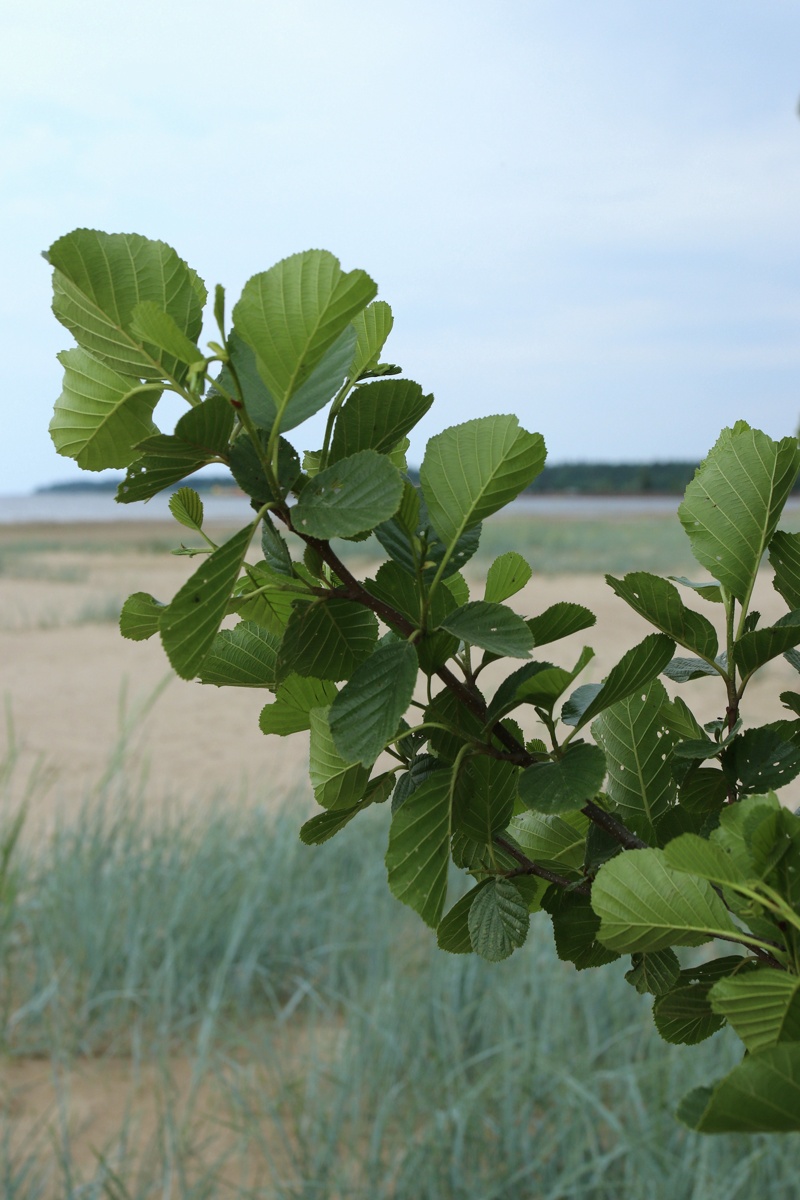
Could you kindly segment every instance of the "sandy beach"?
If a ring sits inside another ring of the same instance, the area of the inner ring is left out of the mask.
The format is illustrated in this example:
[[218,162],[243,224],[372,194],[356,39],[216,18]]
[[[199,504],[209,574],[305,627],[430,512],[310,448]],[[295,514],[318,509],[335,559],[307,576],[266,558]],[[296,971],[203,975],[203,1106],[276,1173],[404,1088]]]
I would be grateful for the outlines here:
[[[6,803],[15,806],[32,785],[28,829],[47,827],[60,812],[68,821],[106,778],[110,769],[122,766],[128,783],[154,812],[166,805],[199,806],[214,801],[277,807],[294,794],[304,809],[311,799],[306,779],[307,734],[265,739],[258,727],[259,709],[272,698],[267,692],[210,687],[178,679],[171,670],[157,638],[135,644],[120,637],[114,616],[127,594],[142,590],[168,601],[192,570],[197,561],[168,554],[175,526],[145,525],[78,525],[57,529],[58,548],[14,554],[22,539],[52,545],[53,529],[5,526],[0,532],[5,569],[0,576],[0,671],[2,691],[13,726],[17,762]],[[599,574],[538,575],[511,603],[519,613],[531,617],[562,598],[584,604],[598,615],[597,626],[548,647],[541,656],[570,667],[585,643],[597,651],[580,682],[598,682],[621,655],[651,629],[614,595]],[[746,724],[757,724],[785,715],[778,692],[798,685],[797,674],[780,658],[756,678],[746,697]],[[718,681],[710,678],[684,687],[681,693],[704,721],[720,715],[721,697]],[[765,621],[786,611],[765,570],[758,582],[756,603]],[[473,599],[483,595],[480,574],[467,569]],[[783,792],[792,803],[800,801],[797,782]],[[719,608],[697,601],[707,615],[718,618]],[[10,749],[8,725],[3,729],[4,753]],[[535,717],[525,732],[536,730]]]

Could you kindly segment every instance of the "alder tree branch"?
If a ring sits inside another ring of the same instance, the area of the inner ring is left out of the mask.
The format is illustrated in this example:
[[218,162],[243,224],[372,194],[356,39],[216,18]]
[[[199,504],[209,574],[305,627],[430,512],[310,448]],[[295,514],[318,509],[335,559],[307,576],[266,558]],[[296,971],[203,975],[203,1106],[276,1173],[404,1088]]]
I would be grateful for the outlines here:
[[[372,595],[339,558],[328,542],[299,532],[292,526],[290,510],[285,507],[274,510],[287,527],[318,553],[322,561],[334,571],[342,585],[335,594],[367,607],[386,623],[408,638],[419,630],[406,616],[387,603]],[[588,800],[581,810],[587,818],[606,832],[626,849],[647,849],[647,843],[611,814],[606,812],[592,800]],[[482,698],[476,694],[446,666],[436,668],[435,674],[472,714],[485,722],[486,706]],[[508,750],[507,760],[523,767],[529,766],[540,760],[536,755],[531,754],[519,740],[498,721],[491,728],[492,735]]]

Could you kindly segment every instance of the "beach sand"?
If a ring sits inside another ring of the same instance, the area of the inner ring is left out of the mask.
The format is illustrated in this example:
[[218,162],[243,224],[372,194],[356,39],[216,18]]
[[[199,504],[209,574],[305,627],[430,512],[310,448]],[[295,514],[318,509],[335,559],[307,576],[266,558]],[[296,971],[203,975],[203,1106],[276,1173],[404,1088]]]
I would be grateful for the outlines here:
[[[16,805],[36,776],[27,828],[45,830],[59,813],[68,821],[114,770],[126,781],[128,795],[141,794],[148,809],[203,805],[213,801],[278,807],[293,795],[304,812],[312,802],[306,778],[307,734],[266,738],[258,728],[259,711],[272,695],[259,690],[219,688],[181,680],[171,671],[158,638],[136,643],[121,638],[114,618],[124,598],[133,591],[147,591],[167,602],[197,565],[197,560],[173,556],[166,551],[175,527],[75,525],[55,532],[28,526],[0,528],[0,552],[39,541],[47,547],[57,538],[59,548],[6,554],[0,581],[0,685],[12,718],[18,760],[6,803]],[[543,649],[539,656],[570,667],[586,643],[597,653],[579,682],[598,682],[627,649],[652,630],[611,592],[599,575],[536,576],[510,603],[521,615],[532,616],[559,600],[577,601],[598,614],[597,626]],[[745,699],[745,723],[752,726],[788,714],[778,700],[779,691],[800,686],[796,672],[780,658],[753,681]],[[720,715],[724,701],[720,681],[710,677],[678,689],[704,722]],[[766,621],[786,611],[765,570],[758,582],[756,604]],[[475,570],[467,570],[473,598],[482,597],[482,580]],[[782,792],[789,802],[800,803],[800,787],[797,782]],[[709,617],[718,618],[721,606],[695,602]],[[524,724],[530,736],[540,730],[533,714]],[[7,728],[1,735],[8,752],[10,736]],[[497,667],[492,681],[499,682],[503,668]]]

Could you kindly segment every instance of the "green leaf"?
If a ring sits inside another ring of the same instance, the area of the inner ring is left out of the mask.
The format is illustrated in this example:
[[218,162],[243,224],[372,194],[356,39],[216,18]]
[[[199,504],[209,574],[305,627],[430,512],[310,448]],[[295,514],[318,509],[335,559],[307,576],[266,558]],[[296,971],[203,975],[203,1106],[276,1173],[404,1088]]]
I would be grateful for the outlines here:
[[781,617],[774,625],[743,634],[736,643],[733,655],[734,661],[740,672],[743,682],[768,661],[779,656],[800,643],[800,608]]
[[681,784],[679,799],[681,807],[693,814],[709,814],[719,812],[727,797],[728,786],[727,781],[722,771],[711,768],[697,768],[689,773]]
[[441,917],[446,896],[451,826],[451,771],[437,771],[427,777],[406,799],[393,816],[386,859],[390,889],[397,898],[414,909],[429,926],[436,927]]
[[142,301],[151,301],[174,320],[179,330],[193,342],[200,336],[205,289],[195,274],[169,245],[133,234],[111,234],[79,228],[56,241],[45,256],[54,269],[53,286],[54,291],[53,310],[58,320],[68,328],[83,349],[121,375],[140,381],[173,377],[179,381],[185,375],[185,367],[144,342],[132,332],[133,311]]
[[547,814],[564,813],[581,809],[602,787],[606,771],[606,761],[603,751],[599,747],[584,743],[574,743],[568,746],[563,756],[555,761],[534,764],[522,772],[519,779],[519,793],[521,801],[530,809]]
[[293,613],[293,607],[298,601],[304,603],[309,602],[308,581],[301,573],[305,569],[299,564],[294,565],[299,577],[293,579],[273,571],[265,561],[245,566],[246,574],[239,580],[229,610],[263,626],[277,636],[282,636]]
[[672,870],[693,875],[719,885],[734,885],[746,882],[747,875],[742,872],[740,864],[724,846],[691,833],[686,833],[672,840],[664,849],[665,861]]
[[672,1044],[697,1044],[711,1036],[724,1026],[725,1020],[712,1010],[708,997],[708,987],[701,985],[693,984],[674,989],[656,1000],[653,1011],[654,1021],[659,1033],[664,1040]]
[[707,618],[684,605],[677,588],[667,580],[645,572],[632,572],[620,580],[606,574],[606,581],[615,593],[627,603],[632,609],[674,640],[703,658],[714,659],[718,652],[718,641],[715,629]]
[[711,841],[723,847],[733,858],[736,868],[745,876],[758,874],[753,854],[752,832],[760,822],[768,818],[781,807],[778,799],[774,794],[770,796],[750,796],[742,798],[735,804],[726,806],[721,813],[718,827],[714,829],[710,836]]
[[176,424],[174,436],[158,434],[141,441],[137,448],[140,456],[130,467],[116,494],[117,502],[128,503],[148,499],[165,488],[179,481],[208,463],[227,458],[228,443],[233,429],[234,415],[232,408],[222,397],[212,395],[205,401],[184,414]]
[[592,724],[592,734],[605,753],[608,773],[605,791],[619,811],[621,819],[643,835],[643,829],[650,830],[675,799],[676,785],[672,774],[669,757],[675,739],[666,726],[663,717],[663,707],[668,697],[661,682],[653,679],[644,692],[638,692],[611,706]]
[[281,428],[285,432],[298,426],[325,406],[338,392],[345,381],[355,348],[356,340],[355,330],[350,324],[339,336],[308,377],[293,394],[281,420]]
[[421,578],[425,584],[430,584],[443,561],[445,562],[442,580],[446,579],[459,571],[478,549],[482,528],[480,524],[468,530],[449,548],[437,537],[429,525],[427,509],[419,494],[410,483],[405,483],[401,504],[395,517],[375,527],[375,535],[390,557],[405,571],[414,578]]
[[487,756],[475,756],[463,762],[457,778],[454,794],[453,824],[456,829],[486,844],[491,842],[494,834],[506,828],[512,816],[517,790],[518,769],[514,765],[495,760]]
[[412,643],[395,641],[379,645],[368,659],[357,667],[347,683],[339,693],[330,710],[330,727],[337,750],[347,761],[371,765],[397,732],[399,723],[412,698],[418,670],[417,655]]
[[723,764],[732,769],[739,781],[739,790],[742,795],[764,793],[785,786],[800,774],[800,746],[785,739],[779,731],[769,726],[748,729],[734,740],[723,759]]
[[309,845],[317,845],[326,842],[342,829],[358,814],[375,803],[385,802],[392,790],[394,783],[394,774],[390,772],[379,775],[370,781],[361,801],[349,808],[327,810],[318,814],[303,824],[300,830],[300,838],[303,843]]
[[687,739],[700,739],[705,736],[703,728],[686,704],[679,696],[674,699],[665,701],[662,707],[662,718],[667,728],[679,737]]
[[[135,305],[132,311],[130,331],[136,339],[164,351],[174,360],[187,365],[204,364],[205,356],[192,339],[188,337],[172,316],[153,301],[145,300]],[[168,369],[172,365],[167,358],[166,363]],[[155,355],[157,359],[161,360],[163,355]]]
[[441,920],[437,928],[437,941],[439,948],[451,953],[458,954],[471,953],[473,950],[469,926],[469,916],[473,903],[480,892],[489,885],[490,879],[483,879],[462,897],[457,902]]
[[558,602],[527,622],[534,639],[534,645],[537,647],[557,641],[596,624],[597,617],[590,610],[579,604],[571,602]]
[[748,603],[762,557],[775,531],[780,514],[793,486],[800,464],[800,449],[794,436],[777,442],[740,422],[735,428],[724,430],[686,490],[685,498],[679,509],[679,517],[689,537],[694,557],[742,603]]
[[761,969],[738,976],[723,978],[714,985],[709,996],[711,1007],[729,1022],[750,1052],[756,1052],[781,1042],[800,1042],[800,979],[796,976],[769,969]]
[[399,473],[386,457],[373,450],[364,450],[322,471],[307,483],[292,513],[293,527],[300,533],[327,540],[333,537],[347,537],[372,529],[378,524],[389,519],[396,511],[402,498],[403,484]]
[[586,841],[589,824],[588,820],[580,811],[559,815],[546,815],[531,811],[527,811],[514,816],[510,824],[510,831],[521,849],[537,863],[568,877],[581,878],[586,848]]
[[373,301],[353,317],[353,323],[357,336],[356,350],[348,374],[351,379],[356,380],[365,372],[371,370],[377,365],[381,352],[393,325],[393,316],[389,304],[383,301]]
[[484,597],[485,601],[499,603],[509,598],[526,586],[532,576],[532,568],[521,555],[514,551],[508,551],[497,558],[490,566],[487,574]]
[[253,534],[251,525],[236,534],[205,559],[197,570],[181,588],[161,616],[160,625],[161,640],[170,662],[178,675],[189,680],[197,674],[213,643],[227,610],[229,601]]
[[552,918],[554,938],[559,958],[573,963],[577,970],[592,969],[614,961],[620,955],[598,942],[599,919],[592,909],[589,897],[576,892],[568,892],[552,886],[545,894],[542,905]]
[[694,582],[683,576],[669,576],[668,578],[674,582],[678,583],[694,591],[703,598],[710,602],[717,603],[724,603],[720,586],[716,581],[704,582]]
[[532,662],[524,665],[507,677],[498,688],[487,710],[487,725],[524,702],[550,713],[559,698],[595,655],[591,648],[585,647],[573,669],[567,670],[545,662]]
[[546,451],[541,434],[531,434],[520,428],[516,416],[490,416],[472,420],[445,430],[428,442],[420,472],[421,485],[431,524],[447,547],[456,542],[463,533],[506,505],[528,486],[543,468]]
[[[228,456],[229,466],[236,482],[243,492],[254,500],[259,508],[273,497],[273,491],[267,478],[261,455],[250,436],[244,434],[237,437],[231,446]],[[301,471],[299,458],[296,451],[287,440],[280,436],[278,440],[278,482],[283,493],[288,492],[296,482]],[[268,438],[265,433],[259,433],[265,452]]]
[[348,809],[361,799],[369,778],[370,769],[358,763],[347,763],[337,752],[329,725],[329,709],[315,708],[309,712],[310,735],[309,774],[317,803],[327,809]]
[[197,531],[201,531],[204,517],[203,503],[199,495],[194,489],[187,487],[179,488],[169,499],[169,508],[174,518],[183,526]]
[[665,994],[673,988],[680,975],[680,964],[673,950],[668,949],[660,951],[634,954],[632,958],[632,969],[626,973],[625,978],[640,994],[648,993],[658,996]]
[[288,621],[280,655],[282,670],[326,680],[348,679],[359,664],[368,658],[373,651],[378,633],[377,621],[373,613],[356,603],[336,597],[311,603],[301,602],[296,604]]
[[673,682],[682,683],[693,681],[700,678],[711,676],[719,677],[719,672],[712,665],[701,659],[693,658],[675,657],[664,667],[663,674]]
[[277,685],[277,662],[280,639],[252,621],[241,621],[233,629],[220,631],[214,639],[200,670],[200,683],[221,686],[252,687],[274,689]]
[[525,942],[529,926],[529,913],[528,908],[519,891],[510,880],[500,878],[491,880],[474,898],[469,910],[468,925],[472,948],[481,957],[492,962],[502,961]]
[[128,597],[122,607],[119,620],[120,630],[123,637],[134,641],[146,640],[158,632],[160,617],[167,607],[146,592],[137,592]]
[[252,277],[246,284],[233,312],[233,320],[239,335],[255,352],[259,372],[274,400],[278,417],[283,425],[283,415],[292,398],[354,318],[376,294],[376,285],[364,271],[342,272],[339,261],[327,251],[311,250],[284,259],[269,270]]
[[462,641],[500,655],[521,658],[527,658],[534,641],[524,620],[505,606],[483,601],[473,601],[453,610],[439,626]]
[[310,710],[329,707],[337,693],[334,684],[323,680],[292,674],[277,687],[275,702],[265,705],[261,712],[259,723],[262,732],[267,735],[285,736],[310,729]]
[[333,463],[369,448],[382,454],[388,454],[423,417],[433,402],[433,394],[424,395],[419,384],[408,380],[386,379],[359,386],[344,403],[336,420],[329,461]]
[[769,561],[774,571],[773,586],[784,599],[791,609],[800,608],[800,533],[788,533],[784,531],[776,531],[769,545]]
[[585,707],[569,703],[577,697],[577,691],[568,701],[562,714],[562,720],[579,729],[601,712],[639,690],[646,690],[646,685],[660,673],[671,659],[675,643],[663,634],[652,634],[630,649],[613,668],[594,695],[584,692],[587,700]]
[[332,809],[317,814],[302,825],[300,829],[300,840],[307,845],[317,845],[322,844],[330,839],[350,822],[366,806],[358,804],[346,809]]
[[262,520],[262,533],[261,542],[262,552],[267,565],[273,572],[291,579],[293,570],[291,556],[286,542],[282,536],[276,529],[269,515],[265,514]]
[[592,907],[601,919],[599,938],[604,945],[621,952],[655,951],[676,945],[697,946],[720,933],[728,935],[739,933],[722,902],[707,882],[673,870],[668,866],[663,850],[648,849],[627,851],[601,866],[592,888]]
[[160,385],[152,384],[143,389],[137,379],[122,375],[81,348],[61,352],[58,357],[65,370],[62,389],[48,430],[58,454],[75,459],[83,470],[97,471],[107,468],[127,467],[136,456],[135,445],[158,431],[151,417],[162,390]]
[[252,349],[239,336],[236,330],[232,328],[227,341],[229,363],[223,367],[214,383],[220,394],[239,398],[244,404],[246,411],[257,428],[268,431],[272,429],[277,413],[275,402],[259,373],[257,359]]
[[677,1117],[691,1128],[703,1133],[721,1133],[792,1132],[800,1130],[800,1043],[786,1043],[751,1054],[711,1088],[696,1088],[684,1098],[677,1112]]

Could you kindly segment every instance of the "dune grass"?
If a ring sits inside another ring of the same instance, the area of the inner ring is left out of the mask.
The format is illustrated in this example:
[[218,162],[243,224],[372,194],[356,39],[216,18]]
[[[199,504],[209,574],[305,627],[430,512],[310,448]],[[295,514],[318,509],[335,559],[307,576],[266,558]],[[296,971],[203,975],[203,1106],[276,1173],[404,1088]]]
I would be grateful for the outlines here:
[[[37,1054],[58,1073],[74,1061],[129,1062],[153,1071],[157,1121],[145,1129],[132,1108],[85,1160],[71,1125],[68,1087],[22,1144],[14,1136],[13,1105],[0,1119],[0,1187],[9,1200],[172,1197],[350,1198],[356,1200],[509,1200],[524,1197],[647,1200],[732,1200],[759,1195],[788,1200],[795,1195],[793,1138],[701,1139],[673,1121],[673,1106],[688,1087],[722,1073],[734,1060],[737,1048],[723,1033],[691,1051],[667,1046],[657,1037],[644,1000],[625,983],[618,965],[581,975],[555,957],[545,915],[535,918],[529,946],[499,967],[437,951],[430,934],[388,894],[381,860],[387,814],[370,813],[323,848],[304,848],[297,838],[300,801],[275,818],[253,810],[200,809],[192,819],[147,820],[119,778],[113,778],[72,826],[59,826],[45,844],[28,843],[8,813],[0,843],[5,846],[0,937],[3,1006],[0,1019],[6,1061]],[[176,1081],[176,1064],[189,1062],[191,1085]]]

